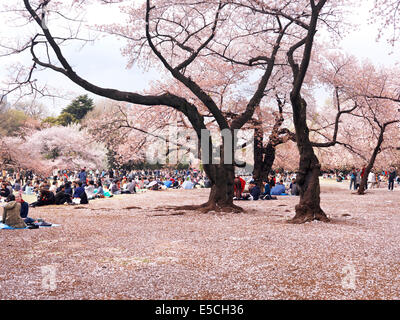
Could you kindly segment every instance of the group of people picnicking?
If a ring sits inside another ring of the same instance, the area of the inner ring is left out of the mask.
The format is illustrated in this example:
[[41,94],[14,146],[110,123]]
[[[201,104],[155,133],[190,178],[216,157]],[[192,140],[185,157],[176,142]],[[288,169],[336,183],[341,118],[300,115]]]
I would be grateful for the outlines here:
[[[147,190],[207,188],[211,187],[211,182],[203,173],[196,169],[178,170],[165,169],[161,170],[133,170],[129,171],[121,170],[88,170],[83,167],[80,171],[58,170],[49,178],[44,178],[36,175],[31,171],[7,173],[3,170],[0,182],[0,201],[8,203],[4,206],[3,223],[9,222],[16,227],[32,223],[33,219],[28,216],[29,207],[34,207],[50,205],[77,204],[87,204],[89,200],[112,197],[119,194],[133,194]],[[272,172],[273,174],[263,181],[261,188],[251,176],[236,176],[234,182],[234,200],[273,200],[280,196],[287,195],[298,196],[299,192],[294,173],[286,172]],[[388,190],[394,190],[395,180],[400,185],[400,178],[396,173],[396,169],[392,167],[388,170],[378,174],[373,171],[369,172],[366,188],[372,188],[379,187],[382,181],[388,181]],[[366,168],[352,170],[346,174],[336,174],[337,181],[342,181],[346,179],[350,180],[350,189],[358,189]],[[29,204],[23,200],[22,194],[37,196],[37,200]],[[18,217],[10,212],[19,212]],[[329,177],[325,172],[323,178]]]
[[[0,197],[5,201],[10,194],[18,193],[37,196],[36,201],[30,203],[28,207],[34,207],[50,205],[75,204],[87,204],[90,199],[105,198],[120,194],[132,194],[146,190],[179,189],[207,188],[211,187],[211,181],[200,171],[195,169],[179,170],[166,169],[160,170],[133,170],[129,171],[121,170],[88,170],[83,167],[80,171],[58,170],[50,177],[45,178],[36,175],[31,171],[7,173],[3,171],[1,184]],[[251,199],[273,199],[275,195],[298,194],[294,180],[284,186],[288,176],[277,174],[269,177],[268,181],[263,182],[263,192],[257,195],[259,187],[250,179],[245,180],[244,186],[240,189],[240,195],[236,192],[236,200]],[[247,196],[244,193],[244,187],[249,184]]]
[[[28,216],[29,208],[48,205],[79,204],[88,204],[89,200],[111,197],[120,194],[133,194],[145,190],[158,190],[170,188],[176,188],[191,189],[195,187],[209,187],[211,182],[196,170],[137,170],[128,172],[116,170],[103,171],[82,169],[78,172],[66,170],[55,172],[53,176],[49,178],[40,177],[29,171],[8,173],[3,170],[0,182],[0,200],[3,204],[3,209],[2,223],[15,228],[36,228],[40,225],[45,226],[50,224],[44,221],[38,221]],[[22,199],[24,195],[36,195],[37,200],[29,204]]]
[[281,196],[287,195],[298,196],[299,194],[299,190],[297,186],[295,174],[288,174],[290,173],[283,174],[277,173],[276,175],[272,175],[262,181],[262,188],[257,185],[256,181],[252,179],[249,182],[248,192],[245,192],[246,182],[244,179],[237,175],[234,180],[234,200],[276,200],[278,195]]

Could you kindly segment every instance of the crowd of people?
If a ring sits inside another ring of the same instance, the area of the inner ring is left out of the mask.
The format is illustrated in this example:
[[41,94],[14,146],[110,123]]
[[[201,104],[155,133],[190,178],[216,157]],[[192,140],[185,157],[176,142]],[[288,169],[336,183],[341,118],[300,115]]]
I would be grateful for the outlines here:
[[[368,174],[364,188],[367,189],[379,188],[383,185],[386,185],[389,191],[393,191],[396,184],[400,186],[400,177],[394,167],[391,167],[387,170],[380,171],[372,169]],[[362,167],[361,169],[354,169],[348,172],[342,172],[330,174],[331,173],[326,173],[322,176],[325,178],[335,178],[339,183],[345,180],[349,181],[349,190],[358,190],[361,184],[366,168]]]
[[[27,226],[31,228],[38,227],[38,222],[28,216],[29,208],[48,205],[79,204],[87,204],[90,200],[110,197],[121,194],[133,194],[147,190],[158,190],[171,188],[178,189],[206,188],[211,186],[210,181],[203,174],[196,170],[133,170],[128,172],[122,170],[94,171],[83,168],[79,171],[61,170],[53,173],[51,177],[40,177],[29,171],[23,172],[8,172],[3,170],[0,180],[0,201],[5,203],[1,221],[11,227],[20,228]],[[29,204],[23,200],[23,195],[35,195],[37,200]],[[46,221],[40,221],[40,225],[46,225]]]
[[298,196],[299,194],[299,190],[296,182],[296,178],[295,174],[286,173],[282,174],[280,172],[270,176],[266,179],[262,181],[262,187],[261,189],[252,178],[249,182],[248,192],[245,192],[246,184],[247,184],[246,180],[239,176],[236,176],[234,182],[234,200],[276,200],[278,195],[281,196],[289,195]]
[[[19,171],[7,172],[3,170],[0,182],[0,200],[7,203],[4,207],[3,221],[18,227],[32,223],[32,219],[28,216],[29,208],[48,205],[79,204],[87,204],[90,200],[110,197],[121,194],[133,194],[147,190],[178,189],[209,188],[212,184],[205,174],[196,169],[178,170],[167,169],[157,170],[88,170],[84,168],[78,171],[62,170],[55,171],[51,177],[40,177],[29,171]],[[299,191],[296,181],[296,174],[285,171],[274,172],[260,184],[256,184],[252,176],[236,176],[234,182],[234,200],[273,200],[280,196],[288,195],[299,196]],[[391,167],[388,171],[378,172],[370,171],[365,188],[379,188],[382,182],[388,182],[388,190],[393,190],[396,182],[400,185],[400,178],[397,174],[395,168]],[[322,178],[335,178],[339,182],[350,180],[350,189],[357,190],[361,184],[362,178],[365,173],[365,167],[345,173],[324,173]],[[29,204],[23,200],[23,195],[36,195],[36,201]],[[14,214],[18,211],[19,215]]]
[[120,194],[134,194],[140,191],[147,190],[158,190],[172,188],[176,189],[181,188],[185,189],[202,188],[206,188],[211,186],[210,181],[202,173],[195,169],[183,170],[132,170],[128,172],[122,170],[94,171],[83,168],[79,171],[62,170],[55,172],[52,177],[44,178],[36,175],[31,172],[14,172],[10,174],[3,171],[3,177],[0,182],[1,184],[0,197],[5,199],[11,194],[20,192],[27,195],[37,195],[37,200],[28,206],[33,207],[53,204],[57,205],[66,204],[87,204],[90,199],[111,197]]
[[[32,207],[51,205],[74,204],[86,204],[92,199],[110,197],[121,194],[133,194],[146,190],[179,189],[207,188],[211,187],[211,182],[204,173],[196,169],[178,170],[167,169],[157,170],[133,170],[129,171],[123,170],[88,170],[84,168],[78,171],[64,170],[55,171],[51,177],[40,177],[29,171],[14,171],[10,173],[3,170],[2,174],[0,196],[5,200],[10,194],[19,193],[27,195],[35,195],[38,199],[28,205]],[[295,176],[290,178],[289,173],[283,174],[278,173],[269,177],[268,181],[263,181],[263,191],[257,194],[259,188],[252,180],[250,176],[244,177],[244,185],[241,189],[241,194],[235,199],[273,199],[275,195],[298,195],[294,180]],[[243,195],[246,185],[248,186],[248,195]]]

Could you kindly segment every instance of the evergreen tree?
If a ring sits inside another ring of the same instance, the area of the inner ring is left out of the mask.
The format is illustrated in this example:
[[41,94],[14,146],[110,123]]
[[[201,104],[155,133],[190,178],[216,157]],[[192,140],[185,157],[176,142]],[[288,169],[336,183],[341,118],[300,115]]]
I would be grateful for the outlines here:
[[[93,99],[89,98],[87,94],[83,95],[81,95],[74,99],[67,107],[63,109],[61,115],[64,114],[68,114],[72,116],[68,121],[75,122],[79,122],[85,117],[88,112],[94,109],[94,104]],[[68,115],[63,117],[68,118]]]

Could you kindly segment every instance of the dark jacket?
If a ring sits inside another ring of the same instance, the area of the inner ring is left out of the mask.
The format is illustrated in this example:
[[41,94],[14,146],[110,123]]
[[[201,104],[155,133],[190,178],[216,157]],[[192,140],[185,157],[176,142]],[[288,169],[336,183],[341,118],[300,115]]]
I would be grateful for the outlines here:
[[84,183],[86,183],[87,174],[86,171],[81,171],[78,175],[80,181]]
[[40,204],[41,205],[50,205],[55,204],[55,200],[54,193],[50,191],[42,191],[38,201]]
[[64,204],[66,202],[72,202],[71,197],[70,195],[65,193],[65,191],[60,190],[62,191],[57,192],[55,196],[55,204],[57,205]]
[[88,204],[88,200],[87,195],[84,188],[82,187],[78,187],[77,189],[76,187],[74,194],[74,198],[80,198],[80,204]]
[[0,192],[0,196],[2,197],[6,197],[5,198],[9,196],[10,194],[10,192],[8,188],[1,188]]
[[261,190],[260,189],[257,185],[252,188],[251,187],[250,193],[253,198],[253,200],[258,200],[261,194]]
[[264,197],[266,195],[271,195],[271,191],[270,187],[268,183],[266,183],[264,189],[264,194],[263,192]]

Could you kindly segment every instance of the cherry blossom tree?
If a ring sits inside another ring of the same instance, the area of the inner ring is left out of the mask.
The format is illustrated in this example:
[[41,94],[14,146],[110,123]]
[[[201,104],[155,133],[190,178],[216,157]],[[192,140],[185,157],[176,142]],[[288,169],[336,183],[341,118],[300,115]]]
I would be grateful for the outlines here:
[[23,138],[19,137],[5,137],[1,139],[1,150],[0,157],[3,163],[18,169],[31,170],[45,177],[49,176],[54,169],[64,169],[77,170],[83,167],[94,169],[105,167],[106,151],[102,145],[93,141],[87,131],[82,129],[79,126],[75,125],[70,127],[56,126],[39,130],[33,130]]
[[[334,137],[337,143],[341,148],[336,148],[336,151],[343,151],[343,146],[354,155],[355,162],[360,166],[365,167],[365,172],[358,193],[364,194],[368,174],[372,169],[379,154],[384,152],[391,155],[397,146],[385,140],[385,134],[399,121],[397,92],[398,88],[397,75],[398,71],[394,68],[379,68],[368,62],[359,63],[354,57],[337,55],[331,60],[333,74],[326,71],[322,72],[325,76],[324,83],[330,86],[334,93],[334,102],[339,110],[341,108],[341,130],[338,130],[338,121],[334,121]],[[317,134],[326,139],[326,131],[333,126],[325,125],[323,130],[317,131]],[[325,123],[332,121],[332,114],[329,114],[329,110],[325,110]],[[391,129],[391,136],[397,136],[398,132]],[[347,162],[349,157],[343,157]],[[336,120],[340,116],[337,112]]]
[[[54,26],[55,16],[59,26],[63,16],[68,18],[74,10],[84,11],[90,1],[72,1],[72,7],[56,1],[35,1],[23,0],[24,6],[15,9],[37,27],[28,39],[22,40],[14,47],[8,46],[6,54],[29,51],[33,60],[33,65],[19,73],[20,77],[14,82],[18,88],[27,84],[32,91],[32,76],[37,69],[49,69],[63,75],[89,92],[114,100],[144,106],[152,106],[157,109],[163,106],[171,108],[183,114],[201,142],[203,168],[211,180],[212,186],[208,202],[195,208],[205,210],[242,210],[233,204],[234,155],[235,132],[243,128],[252,118],[256,109],[262,101],[276,65],[290,64],[293,75],[293,85],[290,98],[293,108],[293,118],[296,129],[296,139],[302,160],[300,166],[299,183],[301,191],[300,204],[296,209],[299,215],[323,216],[319,206],[319,187],[316,182],[318,161],[312,151],[306,127],[306,109],[300,94],[307,72],[318,20],[331,30],[337,29],[337,10],[344,1],[305,0],[275,1],[268,3],[261,1],[169,1],[145,1],[143,5],[120,0],[122,12],[126,14],[127,22],[97,27],[100,31],[127,40],[122,52],[128,58],[128,66],[137,63],[145,67],[150,65],[158,69],[168,84],[172,81],[185,89],[188,95],[160,86],[160,90],[147,93],[128,92],[99,86],[81,76],[78,69],[72,65],[63,49],[72,40],[82,41],[69,27],[67,35]],[[210,124],[218,129],[223,137],[220,158],[225,160],[221,163],[213,163],[213,146],[210,131]],[[243,88],[247,88],[251,93],[241,97],[242,104],[230,104]],[[313,165],[305,165],[312,159]]]

